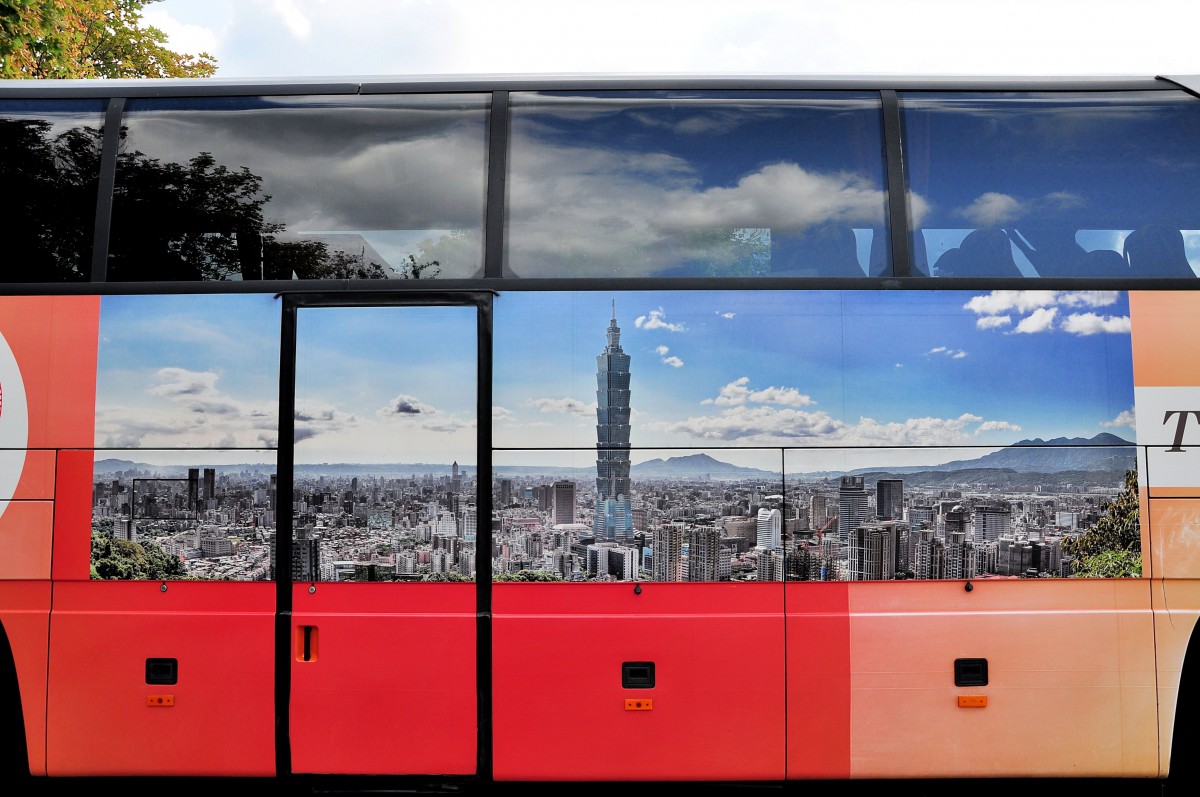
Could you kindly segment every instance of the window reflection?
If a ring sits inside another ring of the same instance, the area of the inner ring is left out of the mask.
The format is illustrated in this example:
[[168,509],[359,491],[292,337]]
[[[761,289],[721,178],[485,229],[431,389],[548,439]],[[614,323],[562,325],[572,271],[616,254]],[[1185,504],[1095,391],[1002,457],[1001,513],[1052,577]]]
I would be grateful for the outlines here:
[[347,279],[469,277],[480,271],[485,173],[486,99],[472,94],[451,98],[419,95],[399,97],[289,97],[192,100],[133,100],[127,105],[118,160],[108,272],[109,280]]
[[901,97],[915,254],[914,273],[962,277],[1194,277],[1200,268],[1200,206],[1191,172],[1200,160],[1200,103],[1180,91],[1126,93],[986,94],[914,94]]
[[84,281],[90,277],[94,220],[102,138],[103,102],[6,101],[0,105],[0,235],[3,239],[3,282]]
[[877,94],[829,93],[790,94],[762,92],[733,95],[649,92],[636,94],[517,93],[513,95],[506,274],[521,276],[861,276],[889,271],[880,106]]

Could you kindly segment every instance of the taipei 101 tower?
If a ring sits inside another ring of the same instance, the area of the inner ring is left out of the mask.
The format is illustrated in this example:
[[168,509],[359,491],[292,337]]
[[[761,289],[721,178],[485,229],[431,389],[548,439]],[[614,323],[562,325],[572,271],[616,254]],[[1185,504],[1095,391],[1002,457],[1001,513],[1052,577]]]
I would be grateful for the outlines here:
[[630,357],[620,347],[620,330],[616,322],[614,300],[613,315],[607,330],[607,346],[597,358],[597,497],[594,529],[597,542],[629,543],[633,541],[633,523],[630,499]]

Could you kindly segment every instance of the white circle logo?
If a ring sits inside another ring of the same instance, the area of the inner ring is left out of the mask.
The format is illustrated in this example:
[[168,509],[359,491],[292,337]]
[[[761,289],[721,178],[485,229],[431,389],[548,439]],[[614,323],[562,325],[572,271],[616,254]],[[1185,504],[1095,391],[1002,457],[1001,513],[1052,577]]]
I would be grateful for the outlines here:
[[20,480],[26,457],[26,448],[28,441],[28,411],[23,380],[15,357],[4,336],[0,332],[0,516],[6,510]]

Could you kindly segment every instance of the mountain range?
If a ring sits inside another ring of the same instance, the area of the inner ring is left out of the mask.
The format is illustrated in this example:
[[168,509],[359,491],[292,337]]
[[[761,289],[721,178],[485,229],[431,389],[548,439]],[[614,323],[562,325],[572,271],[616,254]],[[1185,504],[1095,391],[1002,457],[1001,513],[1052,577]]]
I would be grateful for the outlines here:
[[[1011,482],[1014,474],[1057,475],[1054,481],[1065,479],[1075,481],[1111,480],[1118,484],[1126,471],[1136,466],[1133,444],[1108,432],[1088,438],[1027,439],[980,457],[919,466],[876,466],[845,472],[826,471],[789,473],[789,477],[808,479],[835,478],[842,475],[862,475],[870,480],[892,476],[920,476],[923,483],[944,479],[936,474],[954,474],[953,481],[986,481],[989,472]],[[631,478],[643,480],[684,479],[738,480],[778,478],[778,471],[736,465],[716,459],[705,452],[651,460],[631,465]],[[325,463],[296,465],[295,472],[302,476],[376,476],[393,479],[427,475],[448,476],[452,466],[438,463],[393,463],[379,464]],[[95,478],[111,478],[116,472],[134,470],[170,478],[186,477],[188,466],[158,466],[121,459],[105,459],[95,462]],[[523,466],[497,465],[493,470],[496,477],[543,476],[584,479],[594,478],[595,467]],[[232,464],[215,467],[218,473],[273,472],[273,466],[264,464]],[[463,475],[474,475],[475,466],[459,466]]]

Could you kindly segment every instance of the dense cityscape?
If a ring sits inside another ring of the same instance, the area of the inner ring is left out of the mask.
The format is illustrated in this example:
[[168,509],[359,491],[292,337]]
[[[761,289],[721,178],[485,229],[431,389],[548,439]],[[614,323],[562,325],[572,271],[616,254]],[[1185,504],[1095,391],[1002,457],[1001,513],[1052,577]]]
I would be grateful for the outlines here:
[[[597,492],[590,482],[536,475],[499,476],[493,483],[493,577],[540,572],[542,579],[597,581],[642,579],[658,581],[935,579],[992,576],[1041,577],[1070,575],[1061,541],[1092,526],[1103,513],[1102,503],[1117,494],[1118,488],[1085,484],[1052,492],[1009,492],[997,471],[995,483],[964,483],[957,489],[932,489],[897,478],[880,478],[870,485],[863,476],[788,478],[786,492],[778,478],[715,479],[701,475],[634,482],[630,502],[631,535],[620,541],[597,540],[595,530]],[[459,580],[475,578],[478,531],[475,477],[453,468],[443,475],[305,477],[297,479],[292,577],[298,580]],[[264,469],[221,470],[191,468],[192,478],[161,478],[141,469],[118,471],[96,484],[93,529],[130,542],[152,543],[184,563],[188,578],[266,580],[274,577],[275,476]]]
[[[907,477],[880,470],[846,474],[782,474],[731,466],[704,453],[671,458],[657,476],[635,479],[630,446],[630,356],[622,350],[614,306],[604,349],[597,357],[596,477],[591,481],[567,470],[496,467],[491,489],[491,572],[494,579],[586,581],[825,581],[1070,576],[1073,568],[1062,543],[1094,526],[1105,513],[1104,504],[1121,492],[1120,477],[1104,470],[1080,472],[1078,482],[1047,475],[1033,486],[1011,468],[929,468]],[[404,475],[380,466],[299,467],[293,481],[291,578],[297,581],[473,581],[480,538],[477,475],[455,462],[448,467]],[[93,506],[93,535],[119,544],[93,545],[93,573],[96,578],[149,577],[104,559],[120,556],[121,544],[154,547],[183,567],[165,574],[198,579],[269,580],[276,578],[277,481],[269,466],[190,468],[177,477],[148,466],[129,466],[96,479]],[[1132,466],[1132,448],[1119,452]]]

